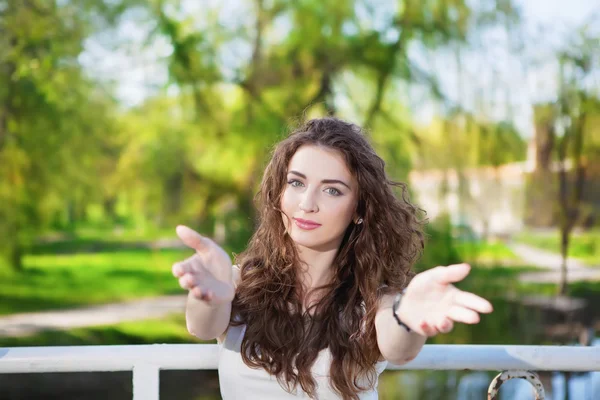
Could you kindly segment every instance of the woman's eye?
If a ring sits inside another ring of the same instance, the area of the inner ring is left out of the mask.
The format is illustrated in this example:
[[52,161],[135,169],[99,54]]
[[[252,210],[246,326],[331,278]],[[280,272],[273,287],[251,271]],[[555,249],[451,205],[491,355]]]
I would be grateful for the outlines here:
[[289,184],[293,187],[298,187],[302,186],[302,183],[300,181],[293,179],[291,180],[289,180],[288,183]]
[[326,191],[331,195],[336,196],[340,196],[342,193],[338,190],[334,188],[327,188]]

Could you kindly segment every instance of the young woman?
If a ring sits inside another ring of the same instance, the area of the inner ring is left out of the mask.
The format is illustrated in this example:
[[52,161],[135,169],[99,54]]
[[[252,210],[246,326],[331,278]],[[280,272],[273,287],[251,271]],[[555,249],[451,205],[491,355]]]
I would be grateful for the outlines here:
[[[428,337],[451,331],[455,322],[474,324],[479,321],[479,313],[490,313],[493,307],[487,300],[452,285],[466,277],[470,267],[464,264],[433,268],[413,276],[411,268],[423,249],[423,223],[419,220],[416,207],[409,202],[405,185],[390,181],[384,170],[384,163],[369,144],[359,126],[329,117],[309,121],[276,146],[261,183],[258,227],[245,251],[238,256],[234,267],[223,249],[209,239],[184,226],[177,226],[177,233],[184,243],[197,251],[193,257],[173,265],[173,273],[183,288],[189,291],[186,313],[188,331],[201,339],[217,339],[220,346],[219,373],[221,392],[224,399],[377,399],[377,378],[388,363],[403,364],[416,357]],[[401,196],[394,196],[393,187],[401,188]]]

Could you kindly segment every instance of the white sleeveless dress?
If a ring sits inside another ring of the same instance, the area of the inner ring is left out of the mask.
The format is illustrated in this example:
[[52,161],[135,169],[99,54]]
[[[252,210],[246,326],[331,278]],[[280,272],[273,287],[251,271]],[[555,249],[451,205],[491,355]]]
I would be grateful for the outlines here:
[[[229,327],[223,342],[219,341],[219,351],[218,370],[221,393],[223,400],[284,400],[289,399],[310,398],[298,384],[295,393],[290,394],[282,388],[276,378],[263,369],[254,369],[247,366],[241,356],[241,344],[245,331],[246,325]],[[329,372],[331,360],[331,354],[329,349],[324,349],[319,354],[312,368],[313,375],[317,384],[316,392],[318,400],[339,400],[340,396],[334,392],[329,383]],[[378,400],[377,383],[374,389],[359,393],[359,399],[364,400]],[[387,366],[387,361],[376,362],[377,378]]]

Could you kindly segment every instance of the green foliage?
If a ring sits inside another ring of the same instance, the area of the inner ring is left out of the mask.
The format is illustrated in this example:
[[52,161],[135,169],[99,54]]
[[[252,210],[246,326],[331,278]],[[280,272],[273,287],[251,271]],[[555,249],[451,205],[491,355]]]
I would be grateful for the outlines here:
[[426,236],[425,249],[423,255],[416,264],[415,269],[418,272],[437,266],[453,264],[463,262],[455,246],[455,240],[452,234],[452,229],[448,218],[440,217],[433,223],[428,225],[426,231]]
[[497,167],[507,163],[525,160],[527,144],[525,140],[511,123],[503,121],[497,123],[484,120],[478,120],[472,115],[466,113],[456,115],[450,119],[442,120],[434,120],[429,126],[419,129],[417,134],[419,138],[419,151],[414,154],[415,165],[420,168],[450,169],[455,168],[471,168],[485,166]]
[[22,247],[28,243],[41,227],[47,225],[58,211],[70,208],[70,213],[76,214],[83,203],[94,197],[100,198],[98,172],[105,174],[112,170],[103,170],[112,148],[110,119],[112,104],[110,97],[85,76],[77,60],[87,36],[89,27],[84,11],[71,3],[53,7],[41,6],[37,1],[27,2],[9,2],[0,18],[0,114],[0,202],[3,206],[0,210],[0,254],[8,255],[8,262],[19,265]]
[[[431,49],[466,42],[475,31],[517,16],[511,1],[473,6],[464,0],[423,2],[413,1],[378,3],[347,0],[330,3],[312,0],[239,3],[252,22],[234,15],[218,3],[204,6],[196,13],[186,12],[181,1],[144,2],[137,0],[106,1],[96,0],[87,2],[10,2],[0,13],[0,203],[0,235],[4,264],[19,267],[24,253],[37,235],[48,228],[71,231],[91,222],[104,229],[114,225],[127,229],[161,229],[182,222],[214,232],[209,223],[226,225],[225,239],[243,245],[253,228],[254,208],[253,200],[270,148],[298,119],[334,113],[368,127],[375,146],[387,161],[390,176],[404,180],[412,164],[411,147],[415,141],[410,112],[397,95],[407,84],[422,83],[436,96],[441,95],[434,78],[420,69],[409,53],[410,46]],[[112,100],[113,88],[87,76],[78,62],[87,40],[112,44],[115,51],[129,45],[114,34],[120,21],[134,22],[149,29],[146,43],[150,46],[160,40],[170,47],[163,60],[169,72],[168,91],[159,91],[138,107],[120,111]]]

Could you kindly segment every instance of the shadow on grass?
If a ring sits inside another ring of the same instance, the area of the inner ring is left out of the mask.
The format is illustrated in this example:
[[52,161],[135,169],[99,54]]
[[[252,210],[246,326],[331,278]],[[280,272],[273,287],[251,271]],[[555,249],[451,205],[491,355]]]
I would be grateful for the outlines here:
[[66,299],[53,299],[42,296],[36,296],[0,295],[0,315],[6,315],[16,313],[34,312],[52,310],[70,308],[74,308],[86,304],[76,301],[70,301]]
[[16,313],[65,309],[132,300],[147,297],[178,294],[183,293],[177,282],[168,270],[145,270],[132,268],[116,269],[107,269],[66,266],[58,266],[47,270],[40,267],[32,267],[25,269],[23,273],[14,275],[0,281],[0,315]]
[[57,254],[93,253],[127,251],[132,252],[138,251],[143,252],[177,249],[184,249],[185,247],[181,242],[176,239],[162,240],[134,241],[101,240],[93,239],[73,238],[59,241],[43,242],[37,243],[31,246],[26,252],[32,255]]

